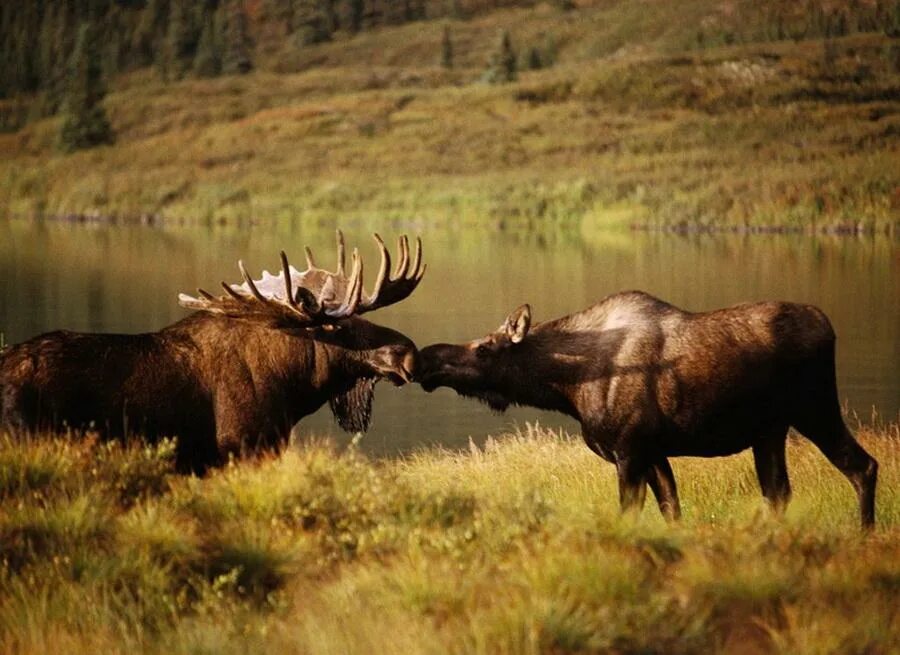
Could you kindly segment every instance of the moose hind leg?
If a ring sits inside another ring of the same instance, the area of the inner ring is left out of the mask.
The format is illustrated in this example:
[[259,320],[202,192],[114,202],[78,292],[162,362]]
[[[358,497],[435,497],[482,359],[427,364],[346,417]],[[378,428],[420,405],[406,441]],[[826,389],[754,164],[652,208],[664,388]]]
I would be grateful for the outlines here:
[[681,511],[679,498],[672,468],[666,458],[662,458],[659,462],[655,463],[648,473],[647,481],[657,501],[663,517],[670,522],[681,519]]
[[776,514],[783,515],[791,497],[791,488],[786,463],[786,445],[787,429],[779,428],[759,441],[752,448],[756,472],[762,493]]
[[877,461],[866,452],[849,431],[841,417],[837,416],[830,421],[810,421],[794,426],[815,444],[835,467],[839,469],[850,482],[858,497],[862,527],[869,528],[874,527],[875,515],[875,497],[878,467]]
[[16,385],[5,385],[0,387],[0,426],[16,434],[25,434],[32,427],[28,419],[29,410],[27,406],[30,394],[25,390]]

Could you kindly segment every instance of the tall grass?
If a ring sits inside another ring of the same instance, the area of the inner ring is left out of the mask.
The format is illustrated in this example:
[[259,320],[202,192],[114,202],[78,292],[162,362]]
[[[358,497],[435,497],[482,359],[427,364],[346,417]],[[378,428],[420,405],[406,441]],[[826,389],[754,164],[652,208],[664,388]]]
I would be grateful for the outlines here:
[[900,586],[900,427],[858,427],[858,437],[881,463],[877,530],[861,535],[853,489],[806,440],[790,440],[788,460],[796,495],[784,520],[769,515],[760,499],[749,456],[674,461],[686,516],[681,525],[666,526],[653,506],[632,520],[618,517],[614,469],[591,454],[579,439],[530,426],[463,451],[425,450],[397,460],[371,460],[352,449],[340,453],[326,443],[305,443],[278,457],[236,463],[203,479],[173,476],[171,443],[155,447],[76,443],[60,439],[0,440],[0,645],[2,652],[197,652],[396,653],[755,652],[804,653],[892,652],[900,648],[896,595]]

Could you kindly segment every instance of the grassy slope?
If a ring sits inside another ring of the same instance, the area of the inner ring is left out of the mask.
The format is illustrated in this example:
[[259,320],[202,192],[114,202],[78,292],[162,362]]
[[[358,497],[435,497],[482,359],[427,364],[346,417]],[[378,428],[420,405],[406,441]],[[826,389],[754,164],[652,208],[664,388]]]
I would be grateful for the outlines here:
[[[836,40],[834,63],[825,63],[822,40],[760,41],[766,26],[747,23],[735,9],[696,0],[682,3],[603,2],[576,12],[560,12],[547,6],[499,11],[464,22],[429,22],[382,29],[303,50],[280,49],[261,57],[261,72],[242,78],[182,81],[165,87],[148,70],[118,79],[106,103],[119,138],[117,146],[69,156],[55,153],[56,120],[33,123],[16,134],[0,135],[0,204],[15,214],[99,213],[133,217],[144,213],[205,221],[252,217],[266,221],[355,215],[548,228],[621,224],[857,226],[895,229],[900,201],[900,73],[891,66],[890,41],[880,34],[856,34]],[[477,82],[501,28],[509,28],[519,48],[555,42],[559,61],[552,69],[522,74],[518,83],[494,88]],[[450,72],[437,67],[443,25],[451,25],[458,65]]]
[[402,460],[374,462],[352,452],[340,454],[323,445],[306,446],[275,459],[236,464],[201,481],[170,476],[171,447],[127,449],[45,440],[22,443],[0,439],[0,652],[134,652],[437,653],[638,652],[693,653],[885,653],[900,650],[900,428],[857,429],[860,438],[881,463],[877,531],[860,536],[852,489],[807,441],[791,441],[788,457],[796,496],[783,523],[765,515],[748,455],[720,460],[675,460],[686,517],[681,526],[665,526],[651,506],[635,521],[617,517],[614,468],[598,460],[576,439],[531,428],[462,452],[426,451]]

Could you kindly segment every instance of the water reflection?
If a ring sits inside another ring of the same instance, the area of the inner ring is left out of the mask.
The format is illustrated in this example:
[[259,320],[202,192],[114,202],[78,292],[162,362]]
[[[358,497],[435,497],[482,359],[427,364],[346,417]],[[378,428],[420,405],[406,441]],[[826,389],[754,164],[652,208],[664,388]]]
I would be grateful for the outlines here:
[[[538,321],[577,311],[613,292],[639,288],[687,309],[704,310],[749,300],[782,299],[817,304],[829,314],[838,333],[838,368],[840,396],[851,407],[867,417],[873,406],[885,417],[894,418],[900,409],[900,258],[897,243],[887,238],[812,238],[796,236],[685,236],[621,233],[575,237],[520,236],[418,229],[424,240],[429,273],[413,297],[368,318],[403,331],[419,344],[470,339],[495,328],[512,308],[529,301]],[[276,230],[257,228],[236,230],[164,229],[0,222],[0,329],[8,342],[16,342],[54,328],[131,333],[158,329],[186,315],[175,300],[178,292],[215,287],[220,279],[238,280],[236,261],[241,257],[253,271],[278,268],[278,252],[283,248],[299,263],[305,243],[313,247],[322,263],[334,258],[333,226],[296,226]],[[399,390],[381,384],[377,390],[373,427],[362,443],[372,452],[389,453],[435,442],[453,445],[500,430],[514,421],[534,420],[574,430],[578,427],[558,416],[519,408],[500,416],[445,389],[428,396],[417,387]],[[303,421],[300,432],[341,436],[326,410]],[[378,261],[368,230],[353,226],[346,230],[349,244],[359,245],[367,261]]]

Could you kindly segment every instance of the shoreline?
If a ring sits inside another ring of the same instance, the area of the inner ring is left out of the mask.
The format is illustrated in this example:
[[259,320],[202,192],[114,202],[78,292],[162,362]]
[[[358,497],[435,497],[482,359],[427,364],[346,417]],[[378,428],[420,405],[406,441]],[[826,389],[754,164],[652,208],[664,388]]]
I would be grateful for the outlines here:
[[[891,238],[900,237],[900,220],[893,223],[885,223],[879,226],[843,222],[807,226],[768,224],[719,225],[684,222],[661,224],[645,222],[634,222],[621,225],[598,226],[594,228],[598,231],[672,234],[677,236],[700,235],[791,235],[817,237],[852,237]],[[269,221],[258,218],[241,219],[227,218],[208,220],[184,217],[172,217],[159,214],[146,214],[126,216],[73,212],[38,217],[34,216],[6,216],[7,221],[38,223],[82,224],[96,226],[143,226],[151,228],[175,227],[188,229],[195,228],[227,227],[247,228],[265,226]],[[490,221],[482,228],[494,232],[518,232],[516,223]],[[470,229],[479,229],[476,223],[450,219],[436,223],[438,229],[457,225]],[[522,227],[523,231],[539,234],[543,229],[531,223]],[[422,222],[415,219],[402,219],[391,217],[384,220],[388,223]],[[550,222],[546,229],[557,230],[561,228],[557,223]],[[572,230],[577,231],[580,226],[581,218],[573,221]],[[312,219],[322,223],[323,219]]]

